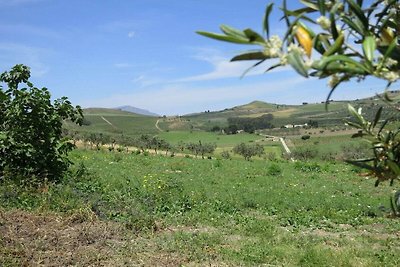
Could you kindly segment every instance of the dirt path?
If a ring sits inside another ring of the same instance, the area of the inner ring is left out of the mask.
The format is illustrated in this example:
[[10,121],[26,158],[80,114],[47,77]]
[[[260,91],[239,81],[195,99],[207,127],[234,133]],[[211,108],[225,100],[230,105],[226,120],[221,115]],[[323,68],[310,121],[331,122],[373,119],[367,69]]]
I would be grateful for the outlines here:
[[102,116],[101,117],[104,121],[110,125],[115,128],[115,127],[112,123]]
[[[283,137],[279,137],[270,135],[258,134],[261,136],[267,137],[275,139],[279,139],[280,143],[281,141],[282,146],[287,154],[290,155],[291,155],[291,152],[287,144],[286,143],[285,139]],[[291,157],[290,156],[291,161],[293,161],[295,160]]]
[[160,132],[164,132],[163,131],[159,126],[158,124],[159,124],[160,119],[158,119],[155,124],[155,126]]

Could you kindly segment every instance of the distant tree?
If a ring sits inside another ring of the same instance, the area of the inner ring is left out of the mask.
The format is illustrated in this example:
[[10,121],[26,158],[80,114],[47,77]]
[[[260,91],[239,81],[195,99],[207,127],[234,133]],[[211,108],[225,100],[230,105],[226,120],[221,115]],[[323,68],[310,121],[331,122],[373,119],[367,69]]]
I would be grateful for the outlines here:
[[252,158],[250,157],[257,156],[255,155],[261,156],[265,153],[264,150],[263,146],[262,146],[258,144],[252,145],[248,145],[244,143],[239,143],[241,144],[237,145],[233,148],[233,152],[236,154],[238,154],[244,157],[245,160],[249,160]]
[[211,132],[220,132],[221,131],[221,127],[219,126],[214,126],[211,128]]
[[238,125],[232,124],[230,125],[224,129],[225,133],[228,134],[237,134],[238,130],[239,130],[237,126]]
[[30,71],[28,67],[23,65],[16,65],[9,72],[5,72],[0,75],[0,82],[6,83],[6,87],[0,86],[0,177],[13,180],[21,179],[29,183],[60,180],[71,163],[67,155],[75,146],[69,142],[69,138],[63,138],[63,120],[69,120],[74,123],[81,124],[83,119],[82,111],[79,106],[74,107],[69,100],[65,97],[52,101],[50,93],[47,88],[37,88],[29,81]]
[[200,155],[202,156],[202,158],[203,160],[205,155],[210,155],[214,152],[216,148],[216,144],[214,143],[202,143],[200,140],[198,146],[198,147]]

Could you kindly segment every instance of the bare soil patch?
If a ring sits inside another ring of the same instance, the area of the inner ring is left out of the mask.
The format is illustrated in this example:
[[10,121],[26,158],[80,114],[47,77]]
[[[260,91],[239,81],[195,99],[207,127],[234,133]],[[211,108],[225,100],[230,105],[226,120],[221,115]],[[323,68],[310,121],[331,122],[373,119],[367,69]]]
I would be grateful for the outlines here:
[[69,266],[73,265],[86,266],[110,266],[114,264],[112,260],[116,255],[116,247],[119,247],[124,240],[123,232],[120,225],[116,223],[104,222],[98,220],[89,214],[78,213],[65,217],[53,214],[33,214],[28,212],[16,210],[2,213],[0,219],[0,258],[4,258],[2,263],[0,259],[0,265],[19,266]]

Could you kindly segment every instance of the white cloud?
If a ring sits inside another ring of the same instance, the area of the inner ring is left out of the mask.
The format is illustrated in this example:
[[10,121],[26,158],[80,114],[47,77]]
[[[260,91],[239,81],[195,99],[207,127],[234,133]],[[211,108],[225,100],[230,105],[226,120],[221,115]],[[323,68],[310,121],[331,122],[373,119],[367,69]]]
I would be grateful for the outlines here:
[[127,34],[128,38],[133,38],[135,35],[135,31],[132,31],[128,32],[128,36]]
[[257,99],[264,99],[266,94],[270,94],[279,92],[290,89],[306,80],[298,77],[284,83],[280,81],[273,82],[269,81],[251,84],[246,82],[238,85],[218,87],[191,87],[182,84],[166,85],[159,89],[151,89],[140,91],[136,93],[120,95],[115,95],[102,99],[93,100],[83,103],[82,106],[87,107],[99,106],[106,107],[111,107],[128,104],[135,106],[139,106],[160,114],[182,114],[201,111],[205,108],[210,109],[224,108],[229,107],[229,103],[243,104],[247,101],[251,101]]
[[114,66],[116,68],[131,68],[132,66],[132,64],[126,63],[115,63]]
[[7,69],[11,67],[16,64],[24,64],[30,67],[31,71],[32,77],[39,77],[45,75],[49,70],[48,66],[45,65],[42,58],[48,55],[51,51],[41,48],[34,47],[13,43],[0,43],[0,69]]
[[[214,80],[228,78],[237,78],[242,76],[246,70],[247,70],[258,61],[244,61],[230,62],[230,58],[229,58],[224,55],[219,51],[214,49],[198,49],[198,54],[193,57],[200,61],[207,62],[212,66],[212,70],[206,73],[198,75],[182,78],[175,81],[178,82],[186,82],[199,81]],[[266,63],[256,67],[246,73],[247,76],[264,74],[266,69],[268,68],[268,63]],[[276,69],[273,71],[285,71],[291,68],[283,67],[285,68]]]

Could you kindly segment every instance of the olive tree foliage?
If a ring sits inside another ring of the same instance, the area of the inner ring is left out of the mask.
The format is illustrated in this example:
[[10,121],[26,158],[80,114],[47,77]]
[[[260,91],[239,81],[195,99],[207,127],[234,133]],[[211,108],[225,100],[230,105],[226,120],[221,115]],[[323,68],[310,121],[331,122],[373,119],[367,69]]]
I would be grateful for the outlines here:
[[263,156],[261,155],[265,154],[264,147],[258,144],[252,145],[248,145],[244,143],[240,143],[233,148],[233,152],[236,154],[238,154],[244,157],[244,159],[249,161],[253,156]]
[[47,88],[37,88],[29,81],[30,75],[30,69],[23,65],[16,65],[12,69],[1,74],[0,81],[6,85],[0,84],[0,179],[22,180],[30,184],[34,182],[53,181],[59,180],[70,164],[67,156],[74,146],[68,139],[63,138],[62,124],[65,119],[80,124],[83,118],[82,111],[79,106],[73,107],[69,100],[65,97],[52,101],[51,96]]
[[[290,65],[300,76],[327,79],[330,90],[327,101],[340,83],[352,80],[361,81],[370,76],[386,80],[389,86],[400,79],[400,46],[399,42],[400,30],[400,4],[398,0],[376,0],[372,1],[354,0],[300,0],[301,8],[295,9],[290,9],[288,2],[284,0],[280,9],[282,13],[282,19],[286,25],[286,31],[283,36],[273,35],[270,28],[270,15],[273,11],[275,4],[269,4],[266,9],[263,21],[263,33],[258,33],[251,29],[240,30],[225,25],[221,25],[222,34],[199,31],[199,34],[215,39],[238,44],[256,45],[258,49],[245,52],[233,57],[231,61],[255,60],[253,67],[269,61],[266,72],[276,68]],[[354,118],[348,123],[362,131],[357,136],[365,138],[370,142],[375,156],[354,163],[369,170],[377,179],[376,186],[382,181],[387,180],[392,182],[400,177],[400,144],[398,136],[400,129],[391,129],[387,127],[391,118],[381,118],[383,108],[393,108],[399,112],[399,109],[386,93],[382,98],[385,102],[385,106],[379,109],[372,121],[368,121],[361,112],[349,105],[349,110]]]

